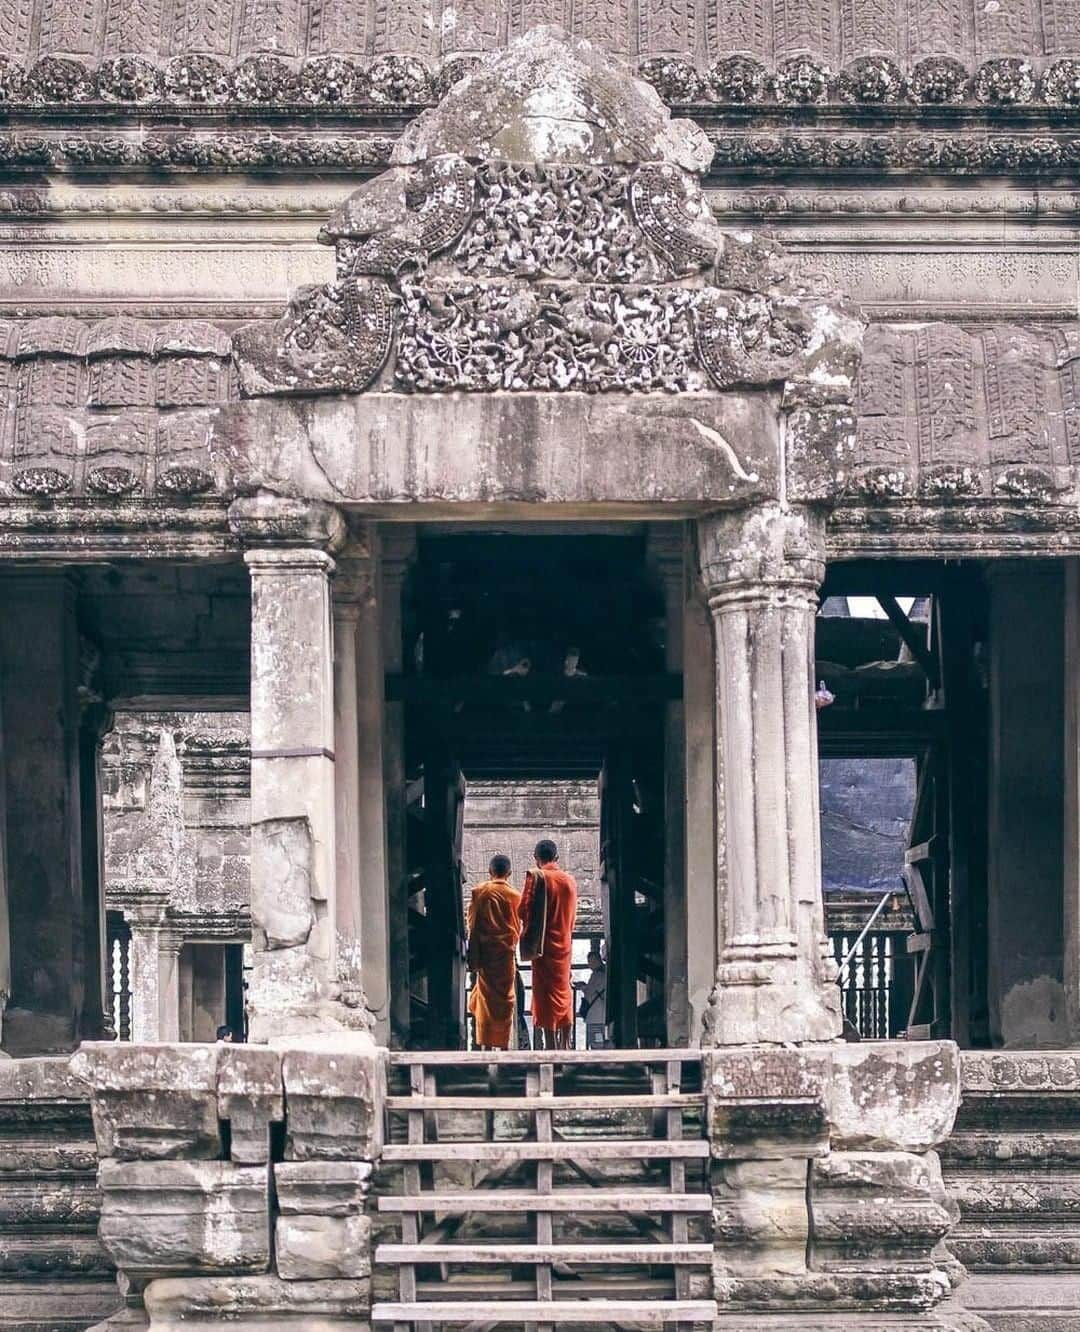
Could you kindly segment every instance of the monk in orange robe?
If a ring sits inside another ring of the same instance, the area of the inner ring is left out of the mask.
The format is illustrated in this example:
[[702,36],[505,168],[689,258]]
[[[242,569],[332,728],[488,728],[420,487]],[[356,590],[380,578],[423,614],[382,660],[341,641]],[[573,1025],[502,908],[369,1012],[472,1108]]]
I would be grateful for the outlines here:
[[512,864],[506,855],[495,855],[490,862],[488,880],[474,888],[469,904],[467,966],[475,975],[475,982],[469,998],[469,1011],[474,1015],[477,1046],[492,1049],[508,1049],[513,1025],[515,1004],[516,950],[521,932],[519,910],[521,894],[508,882]]
[[[537,1048],[560,1049],[569,1047],[574,1019],[574,996],[571,981],[572,943],[577,911],[577,886],[573,877],[558,865],[558,847],[552,840],[539,841],[535,849],[535,862],[543,877],[546,914],[539,954],[532,962],[532,1013],[537,1033]],[[535,878],[529,874],[521,901],[521,917],[524,931],[529,934],[534,911],[540,908]]]

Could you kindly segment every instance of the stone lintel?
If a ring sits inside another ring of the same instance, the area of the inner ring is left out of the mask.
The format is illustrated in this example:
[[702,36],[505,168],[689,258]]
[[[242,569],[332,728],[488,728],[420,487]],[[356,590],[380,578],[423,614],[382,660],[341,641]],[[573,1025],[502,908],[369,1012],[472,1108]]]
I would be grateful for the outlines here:
[[[254,399],[222,408],[213,424],[215,449],[228,456],[244,486],[260,486],[288,498],[310,496],[331,504],[363,506],[385,514],[396,509],[415,521],[418,506],[440,506],[465,515],[470,504],[490,520],[495,504],[542,510],[585,508],[600,517],[603,505],[632,509],[644,516],[671,517],[771,498],[778,493],[779,423],[775,392],[749,391],[741,394],[631,395],[540,393],[435,395],[380,393],[300,399]],[[234,502],[229,515],[234,530],[274,536],[269,495]]]

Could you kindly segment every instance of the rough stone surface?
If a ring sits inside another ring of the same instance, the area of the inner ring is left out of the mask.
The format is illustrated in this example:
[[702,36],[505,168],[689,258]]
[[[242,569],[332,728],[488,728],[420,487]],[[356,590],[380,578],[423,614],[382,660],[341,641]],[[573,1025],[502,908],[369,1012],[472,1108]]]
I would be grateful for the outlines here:
[[467,395],[440,399],[378,394],[349,398],[325,398],[287,404],[262,399],[227,408],[214,419],[214,447],[230,459],[245,487],[263,487],[290,496],[309,495],[328,502],[348,501],[404,510],[417,502],[458,507],[500,505],[665,505],[698,511],[705,504],[727,504],[776,493],[778,469],[777,429],[773,405],[764,394],[699,396],[691,413],[677,399],[613,398],[570,395]]
[[144,1278],[184,1273],[225,1272],[264,1272],[270,1264],[270,1207],[268,1166],[242,1166],[222,1161],[104,1161],[99,1168],[99,1183],[102,1190],[102,1213],[99,1232],[102,1243],[126,1276]]
[[291,1045],[284,1046],[283,1073],[288,1113],[286,1159],[290,1161],[371,1161],[378,1158],[383,1139],[383,1098],[385,1094],[385,1052],[376,1048],[370,1038],[358,1032],[338,1035],[314,1037],[304,1043],[304,1049]]
[[277,1270],[282,1279],[292,1281],[352,1279],[369,1277],[371,1273],[371,1218],[362,1215],[340,1216],[316,1215],[282,1215],[277,1218],[275,1250]]
[[959,1053],[953,1042],[868,1042],[838,1046],[834,1052],[829,1114],[832,1140],[839,1148],[924,1152],[941,1143],[952,1129],[959,1103],[960,1085]]
[[219,1118],[229,1122],[229,1152],[231,1161],[246,1164],[260,1164],[270,1160],[270,1133],[272,1124],[282,1122],[285,1117],[284,1095],[280,1053],[252,1045],[227,1045],[222,1048],[218,1062],[216,1087]]
[[191,1279],[163,1279],[149,1283],[144,1298],[153,1332],[203,1332],[238,1323],[254,1332],[274,1332],[282,1326],[302,1327],[307,1332],[334,1332],[363,1326],[370,1311],[370,1283],[365,1280],[335,1281],[284,1281],[274,1275]]
[[128,1161],[163,1160],[180,1157],[213,1160],[222,1154],[216,1091],[219,1045],[128,1045],[102,1042],[85,1044],[71,1060],[72,1070],[92,1088],[94,1125],[100,1157]]

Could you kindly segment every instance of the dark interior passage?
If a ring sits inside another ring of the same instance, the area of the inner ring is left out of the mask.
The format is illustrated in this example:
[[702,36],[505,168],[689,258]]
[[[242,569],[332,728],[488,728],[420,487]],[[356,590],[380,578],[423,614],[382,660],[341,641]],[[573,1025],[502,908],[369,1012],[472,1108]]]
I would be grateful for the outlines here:
[[681,679],[665,671],[665,600],[648,564],[643,536],[517,536],[486,534],[423,539],[405,598],[403,674],[387,681],[388,695],[405,705],[405,883],[393,910],[408,912],[408,958],[394,957],[398,983],[409,985],[409,1030],[395,1034],[403,1044],[456,1049],[465,1042],[462,835],[467,783],[545,780],[598,782],[600,793],[600,872],[607,936],[611,1030],[617,1045],[660,1044],[666,1038],[664,1006],[664,898],[667,875],[664,828],[664,706],[681,695]]

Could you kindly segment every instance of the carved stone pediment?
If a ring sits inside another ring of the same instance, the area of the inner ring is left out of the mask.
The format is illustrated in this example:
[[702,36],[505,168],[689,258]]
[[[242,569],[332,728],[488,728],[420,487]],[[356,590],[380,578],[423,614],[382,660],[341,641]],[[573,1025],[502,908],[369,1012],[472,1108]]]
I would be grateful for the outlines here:
[[387,172],[359,188],[332,217],[319,237],[337,249],[337,280],[298,292],[282,320],[243,329],[233,344],[245,397],[376,391],[399,393],[479,392],[694,393],[785,384],[787,405],[848,403],[861,345],[863,323],[834,295],[798,278],[780,249],[720,230],[700,185],[712,149],[698,126],[672,118],[655,91],[607,54],[554,28],[539,28],[484,60],[403,133]]

